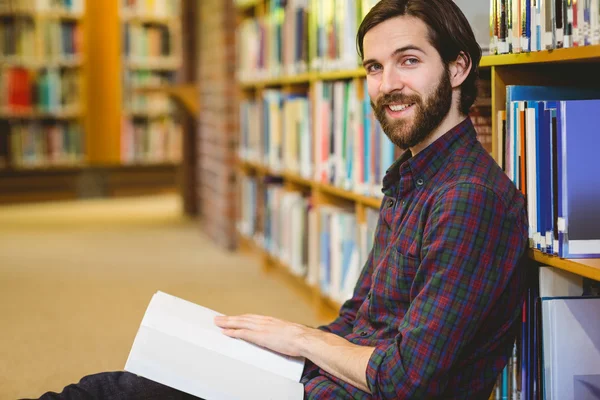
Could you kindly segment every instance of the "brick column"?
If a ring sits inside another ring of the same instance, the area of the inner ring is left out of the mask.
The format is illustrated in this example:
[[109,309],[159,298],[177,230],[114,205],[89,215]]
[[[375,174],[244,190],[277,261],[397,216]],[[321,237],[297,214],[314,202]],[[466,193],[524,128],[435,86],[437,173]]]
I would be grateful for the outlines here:
[[235,154],[238,126],[238,112],[237,89],[235,75],[235,60],[236,56],[235,39],[236,16],[233,0],[204,0],[199,3],[198,51],[199,61],[198,81],[200,88],[200,103],[202,107],[199,118],[198,135],[198,203],[200,212],[201,226],[218,245],[228,249],[234,249],[236,244],[235,225],[236,200],[235,169]]

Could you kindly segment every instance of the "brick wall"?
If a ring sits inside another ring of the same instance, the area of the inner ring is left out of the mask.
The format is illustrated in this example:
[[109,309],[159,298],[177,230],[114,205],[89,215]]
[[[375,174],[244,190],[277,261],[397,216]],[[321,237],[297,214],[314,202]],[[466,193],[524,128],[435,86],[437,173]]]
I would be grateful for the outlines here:
[[199,159],[197,175],[198,183],[198,208],[200,212],[201,226],[217,244],[228,249],[233,249],[236,243],[235,236],[236,189],[235,182],[235,150],[238,127],[237,114],[238,116],[237,89],[235,77],[235,32],[236,16],[233,0],[204,0],[199,3],[198,51],[199,59],[198,81],[200,88],[200,104],[202,104],[198,127],[198,147],[197,152]]

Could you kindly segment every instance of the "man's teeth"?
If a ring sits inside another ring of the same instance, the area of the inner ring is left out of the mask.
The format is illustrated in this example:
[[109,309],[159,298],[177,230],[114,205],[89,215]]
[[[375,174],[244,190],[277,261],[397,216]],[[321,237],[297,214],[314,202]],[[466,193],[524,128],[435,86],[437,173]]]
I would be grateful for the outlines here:
[[389,108],[393,111],[402,111],[411,106],[413,104],[406,104],[404,105],[389,105]]

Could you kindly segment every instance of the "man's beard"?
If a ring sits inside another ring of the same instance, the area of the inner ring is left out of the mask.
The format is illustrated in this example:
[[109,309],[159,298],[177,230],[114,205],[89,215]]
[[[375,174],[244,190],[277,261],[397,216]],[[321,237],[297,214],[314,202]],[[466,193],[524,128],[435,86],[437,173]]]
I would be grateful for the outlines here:
[[[394,144],[403,150],[413,147],[428,138],[441,123],[448,113],[450,109],[452,100],[452,88],[449,77],[449,72],[445,69],[437,87],[429,95],[425,105],[420,95],[405,95],[398,93],[392,93],[381,96],[378,100],[376,105],[371,101],[371,105],[379,122],[384,132]],[[414,117],[410,120],[391,120],[387,115],[386,109],[388,104],[414,104]]]

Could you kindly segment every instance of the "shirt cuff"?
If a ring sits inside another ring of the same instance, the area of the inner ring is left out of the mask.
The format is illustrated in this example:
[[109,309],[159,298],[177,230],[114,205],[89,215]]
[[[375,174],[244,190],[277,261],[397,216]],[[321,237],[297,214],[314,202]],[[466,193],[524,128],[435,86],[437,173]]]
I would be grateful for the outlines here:
[[396,346],[395,342],[391,344],[388,342],[386,343],[382,343],[376,346],[370,358],[367,366],[366,375],[367,385],[371,393],[374,398],[379,398],[378,381],[378,377],[380,372],[381,366],[384,362],[385,358],[388,356],[389,352],[393,352],[395,346]]

